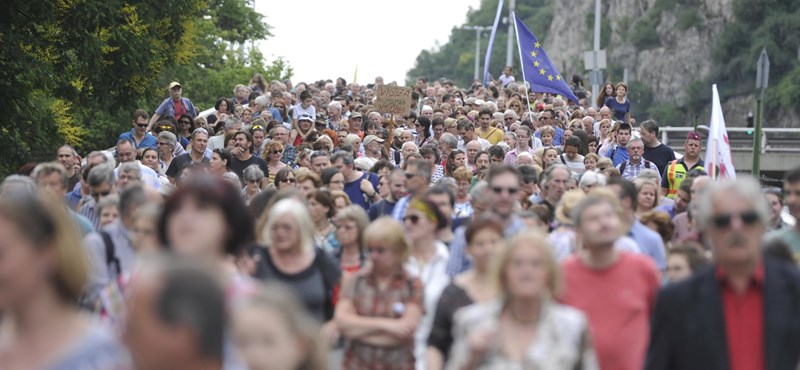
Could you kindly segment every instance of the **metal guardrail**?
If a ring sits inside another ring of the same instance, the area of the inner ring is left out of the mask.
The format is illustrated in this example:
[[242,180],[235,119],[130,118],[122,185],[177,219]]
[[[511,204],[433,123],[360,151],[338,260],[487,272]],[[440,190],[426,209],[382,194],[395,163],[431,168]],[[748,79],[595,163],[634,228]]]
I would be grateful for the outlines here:
[[[800,153],[800,128],[762,128],[761,153]],[[753,151],[754,129],[745,127],[727,127],[729,141],[732,151]],[[695,129],[691,127],[671,127],[658,128],[661,135],[661,142],[668,146],[673,147],[670,142],[674,142],[678,147],[682,145],[685,139],[685,134]],[[698,125],[697,130],[707,135],[709,130],[708,126],[704,125]]]

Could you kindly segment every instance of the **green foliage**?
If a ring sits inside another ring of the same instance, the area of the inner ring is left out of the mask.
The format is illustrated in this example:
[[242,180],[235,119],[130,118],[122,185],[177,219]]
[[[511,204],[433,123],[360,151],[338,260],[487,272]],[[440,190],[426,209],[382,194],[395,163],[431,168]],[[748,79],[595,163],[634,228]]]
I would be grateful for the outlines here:
[[646,16],[635,22],[628,39],[637,49],[642,50],[652,49],[661,46],[659,34],[656,29],[660,21],[660,17],[656,16]]
[[684,112],[677,106],[670,104],[658,104],[650,107],[646,113],[649,119],[653,119],[657,121],[661,127],[672,126],[686,126],[685,117]]
[[[164,98],[168,82],[176,79],[191,86],[186,92],[190,98],[192,89],[209,91],[208,96],[231,95],[232,84],[247,82],[253,72],[268,69],[259,55],[235,56],[230,51],[233,42],[241,47],[247,40],[269,37],[269,30],[259,14],[252,10],[252,0],[163,0],[156,2],[141,0],[70,0],[48,1],[7,0],[0,4],[0,42],[4,45],[0,52],[0,98],[9,104],[6,120],[0,129],[0,152],[4,159],[0,165],[0,176],[13,172],[24,162],[53,160],[56,146],[66,143],[74,145],[80,153],[111,146],[119,134],[129,128],[130,114],[140,106],[151,111]],[[272,65],[272,76],[283,76],[292,73],[282,60]],[[204,87],[218,83],[213,78],[230,78],[227,88]],[[240,73],[225,71],[229,66]],[[184,78],[193,73],[194,80]]]
[[678,16],[676,24],[676,28],[682,31],[688,30],[689,28],[701,26],[702,20],[701,16],[697,13],[696,9],[689,8],[682,11]]
[[[734,0],[733,7],[735,22],[727,24],[712,50],[713,64],[712,77],[720,83],[731,85],[733,93],[753,93],[755,88],[756,64],[762,49],[766,48],[771,62],[769,96],[774,96],[781,108],[798,110],[797,99],[800,94],[800,85],[798,85],[797,52],[800,47],[800,2],[791,0]],[[771,109],[766,109],[767,119],[777,111]],[[770,100],[768,105],[772,105],[774,100]]]
[[[473,80],[475,57],[475,48],[476,32],[454,27],[451,32],[449,40],[442,46],[429,50],[424,50],[417,56],[415,65],[407,74],[407,84],[411,85],[416,78],[422,76],[430,78],[438,78],[443,77],[451,79],[460,86],[469,86]],[[540,41],[544,42],[554,13],[554,4],[552,0],[534,0],[523,2],[517,2],[515,12],[537,37]],[[501,23],[496,34],[490,64],[490,72],[496,79],[505,65],[508,34],[508,24]],[[483,0],[479,8],[469,11],[465,25],[492,26],[498,1]],[[480,53],[481,79],[484,68],[483,64],[488,41],[489,31],[483,33]],[[514,41],[512,63],[515,67],[515,72],[518,73],[518,52]],[[503,15],[508,14],[505,9]]]

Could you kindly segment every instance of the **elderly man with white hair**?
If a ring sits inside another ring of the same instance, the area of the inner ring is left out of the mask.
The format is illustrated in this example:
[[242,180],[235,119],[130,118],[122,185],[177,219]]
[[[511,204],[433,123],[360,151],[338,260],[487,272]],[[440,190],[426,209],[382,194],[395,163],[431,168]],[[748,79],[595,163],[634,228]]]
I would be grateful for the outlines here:
[[409,156],[410,154],[419,152],[418,149],[417,144],[412,141],[408,141],[403,144],[401,148],[402,160],[402,162],[405,162],[405,158]]
[[503,112],[503,122],[507,132],[509,131],[511,126],[515,123],[519,122],[519,119],[516,112],[510,109],[508,109]]

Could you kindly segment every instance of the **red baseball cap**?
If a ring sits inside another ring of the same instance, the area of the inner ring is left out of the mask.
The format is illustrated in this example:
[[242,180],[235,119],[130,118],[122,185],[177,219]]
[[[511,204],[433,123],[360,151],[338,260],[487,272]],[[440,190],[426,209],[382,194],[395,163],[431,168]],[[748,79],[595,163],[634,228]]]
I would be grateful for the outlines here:
[[701,137],[700,136],[697,132],[693,131],[689,131],[687,135],[687,140],[694,140],[701,141]]

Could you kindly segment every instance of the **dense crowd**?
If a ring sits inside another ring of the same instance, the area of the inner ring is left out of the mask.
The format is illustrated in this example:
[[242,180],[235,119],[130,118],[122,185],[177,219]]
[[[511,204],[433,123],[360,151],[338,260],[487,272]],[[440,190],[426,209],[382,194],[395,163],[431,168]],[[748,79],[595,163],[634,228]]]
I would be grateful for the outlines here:
[[114,148],[80,155],[68,144],[58,149],[53,162],[29,164],[0,184],[0,369],[314,369],[734,369],[795,369],[800,363],[800,276],[795,263],[800,245],[800,167],[787,172],[782,189],[763,187],[751,177],[723,180],[705,172],[701,134],[690,131],[679,154],[660,142],[657,121],[636,122],[625,83],[606,84],[597,98],[590,95],[576,76],[571,86],[579,102],[527,90],[525,84],[515,82],[509,67],[498,81],[463,89],[448,80],[417,79],[408,114],[390,116],[375,110],[376,85],[385,83],[379,76],[369,85],[328,80],[309,84],[266,80],[258,74],[203,113],[189,100],[179,82],[169,84],[169,96],[151,114],[143,108],[132,113],[131,130],[121,134]]

